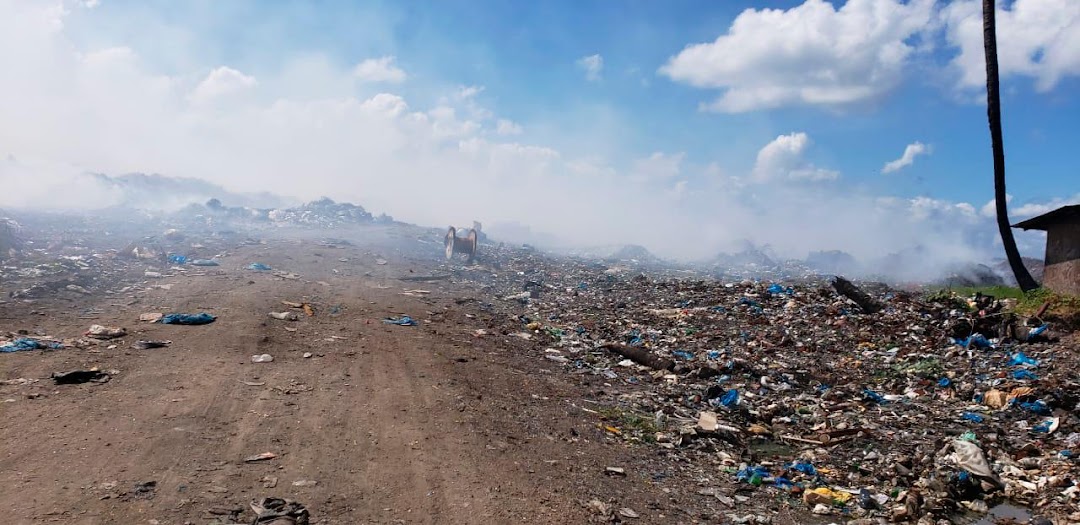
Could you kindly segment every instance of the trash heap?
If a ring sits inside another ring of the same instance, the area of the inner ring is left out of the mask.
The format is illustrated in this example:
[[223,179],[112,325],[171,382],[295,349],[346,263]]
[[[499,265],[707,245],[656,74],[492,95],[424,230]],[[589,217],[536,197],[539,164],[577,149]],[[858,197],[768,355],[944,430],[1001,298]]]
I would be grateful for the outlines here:
[[21,228],[17,222],[8,218],[0,217],[0,260],[10,257],[21,245],[21,240],[19,236]]
[[375,222],[375,217],[361,206],[349,203],[338,203],[328,198],[323,198],[297,207],[271,210],[268,218],[275,223],[317,227],[322,228],[331,228],[351,224],[365,224]]
[[924,522],[985,513],[1003,502],[1064,522],[1080,523],[1080,465],[1080,423],[1074,411],[1080,398],[1075,337],[1040,320],[1009,313],[1008,304],[982,295],[969,300],[940,293],[932,296],[867,287],[862,308],[822,278],[808,284],[653,278],[624,267],[611,268],[579,260],[548,258],[524,249],[491,253],[486,266],[457,269],[464,282],[495,295],[480,307],[506,319],[502,333],[525,340],[536,356],[571,374],[596,376],[591,385],[602,384],[591,400],[570,400],[596,416],[598,429],[609,439],[656,450],[655,483],[674,468],[698,482],[709,507],[733,520],[752,512],[764,517],[788,508],[822,515],[821,520]]

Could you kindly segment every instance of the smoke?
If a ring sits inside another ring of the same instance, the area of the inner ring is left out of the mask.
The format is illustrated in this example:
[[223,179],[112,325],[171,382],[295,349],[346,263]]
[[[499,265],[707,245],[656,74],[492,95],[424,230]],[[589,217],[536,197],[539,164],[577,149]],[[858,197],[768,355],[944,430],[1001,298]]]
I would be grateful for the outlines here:
[[[210,64],[163,70],[129,47],[81,48],[67,33],[68,18],[83,6],[55,7],[0,1],[0,116],[0,146],[16,158],[0,165],[5,191],[0,192],[0,207],[44,209],[87,209],[132,203],[130,196],[87,172],[115,174],[146,172],[207,181],[233,193],[268,193],[302,201],[326,196],[424,225],[470,224],[473,219],[492,225],[488,232],[519,238],[537,237],[571,246],[639,244],[666,258],[701,259],[742,246],[747,240],[789,257],[805,257],[810,250],[839,249],[864,259],[923,246],[928,269],[959,260],[987,259],[998,253],[984,234],[991,222],[968,205],[921,199],[882,198],[847,187],[838,171],[808,163],[805,154],[814,146],[808,134],[796,130],[745,155],[759,161],[754,171],[738,176],[725,175],[714,166],[689,166],[681,152],[652,152],[623,160],[573,156],[553,148],[524,141],[529,127],[498,116],[483,105],[481,87],[448,89],[433,105],[413,103],[398,88],[415,76],[393,56],[362,57],[354,64],[339,65],[320,55],[293,56],[264,71],[244,71],[236,65]],[[196,63],[192,57],[171,63]]]

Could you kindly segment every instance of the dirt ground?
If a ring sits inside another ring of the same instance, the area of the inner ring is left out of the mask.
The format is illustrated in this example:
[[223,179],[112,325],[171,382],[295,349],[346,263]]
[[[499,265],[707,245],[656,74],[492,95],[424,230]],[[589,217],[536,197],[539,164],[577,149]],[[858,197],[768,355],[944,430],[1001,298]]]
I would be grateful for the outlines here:
[[[680,499],[644,472],[642,451],[605,441],[595,415],[570,403],[596,388],[585,379],[551,373],[542,357],[519,354],[512,338],[498,334],[475,338],[474,330],[495,325],[491,316],[470,306],[477,291],[447,282],[402,282],[396,277],[429,273],[437,261],[377,254],[361,246],[327,247],[312,241],[273,241],[267,244],[235,247],[217,268],[195,268],[151,281],[173,287],[27,304],[11,300],[0,305],[0,330],[76,338],[92,324],[125,326],[129,335],[89,350],[71,349],[0,354],[0,379],[39,379],[33,383],[0,385],[0,487],[0,508],[6,509],[4,523],[151,524],[226,523],[241,510],[237,522],[252,522],[248,502],[270,496],[293,499],[307,505],[314,523],[582,523],[601,519],[588,503],[593,498],[641,517],[620,519],[640,523],[685,523],[715,520],[682,512]],[[206,326],[177,326],[138,322],[140,312],[212,312],[219,320]],[[106,384],[54,385],[50,373],[94,367],[115,373]],[[311,301],[316,315],[291,322],[268,318],[268,312],[285,310],[280,301]],[[256,260],[300,275],[296,280],[243,269]],[[420,322],[415,328],[382,324],[384,316],[408,314]],[[138,339],[172,340],[167,348],[136,350],[131,346]],[[272,363],[251,363],[252,354],[272,354]],[[606,466],[625,467],[627,476],[605,475]],[[247,463],[244,459],[267,451],[274,459]],[[428,294],[402,295],[407,289],[428,289]]]

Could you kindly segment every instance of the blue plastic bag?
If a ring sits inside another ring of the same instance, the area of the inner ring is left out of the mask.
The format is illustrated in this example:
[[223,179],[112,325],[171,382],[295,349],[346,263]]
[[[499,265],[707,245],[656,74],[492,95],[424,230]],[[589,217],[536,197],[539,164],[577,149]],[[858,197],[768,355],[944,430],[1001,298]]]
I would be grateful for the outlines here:
[[271,271],[272,269],[271,267],[265,264],[261,263],[252,263],[246,267],[248,270],[257,271]]
[[1023,402],[1017,403],[1020,407],[1039,415],[1051,415],[1052,412],[1046,403],[1042,400],[1038,400],[1033,402]]
[[416,326],[417,322],[408,316],[403,316],[396,318],[387,318],[382,321],[387,324],[392,324],[402,326]]
[[981,423],[984,421],[984,417],[978,414],[971,412],[964,412],[962,415],[963,419],[971,421],[977,423]]
[[737,405],[739,401],[739,394],[737,390],[731,389],[726,392],[720,399],[720,405],[727,407],[731,407]]
[[1044,333],[1049,327],[1049,324],[1044,324],[1044,325],[1031,329],[1028,334],[1027,338],[1029,341]]
[[869,389],[863,389],[863,395],[868,398],[882,405],[888,404],[888,400],[887,400],[880,394],[873,391]]
[[63,348],[63,344],[56,342],[45,342],[32,338],[18,338],[0,347],[0,352],[7,353],[21,351],[25,351],[43,349],[59,349]]
[[686,360],[690,360],[694,358],[694,354],[690,352],[681,350],[676,350],[671,353],[675,356]]
[[786,288],[778,284],[771,284],[767,289],[767,293],[775,295],[785,294],[788,295],[793,295],[795,290],[791,287]]
[[205,312],[196,314],[180,313],[171,313],[163,316],[159,322],[163,324],[194,325],[203,325],[211,323],[216,320],[216,316]]
[[1038,366],[1038,361],[1030,357],[1025,355],[1021,350],[1011,356],[1009,362],[1009,366],[1022,366],[1026,365],[1031,366]]
[[1021,380],[1036,380],[1038,379],[1037,375],[1030,371],[1025,369],[1015,370],[1012,374],[1014,379]]
[[190,265],[195,266],[219,266],[219,262],[209,259],[198,259],[190,261]]
[[803,461],[795,461],[787,467],[810,476],[817,476],[818,474],[815,467],[811,463]]
[[761,478],[765,478],[769,477],[769,471],[761,466],[752,466],[739,470],[736,475],[736,479],[739,481],[745,481],[749,482],[753,477]]
[[976,348],[992,348],[993,344],[984,336],[981,334],[973,334],[972,336],[965,338],[957,338],[953,340],[955,344],[967,348],[973,347]]
[[170,263],[178,265],[183,265],[187,261],[187,257],[182,255],[174,254],[169,254],[168,259]]

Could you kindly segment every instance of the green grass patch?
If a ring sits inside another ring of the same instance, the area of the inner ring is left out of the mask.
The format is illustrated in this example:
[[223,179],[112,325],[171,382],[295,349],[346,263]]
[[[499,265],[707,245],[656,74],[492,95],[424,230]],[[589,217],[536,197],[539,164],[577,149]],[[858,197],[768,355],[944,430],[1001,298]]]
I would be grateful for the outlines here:
[[1080,296],[1059,294],[1045,288],[1041,288],[1028,292],[1024,292],[1017,287],[1003,286],[977,286],[975,287],[959,287],[941,288],[929,294],[928,299],[943,302],[953,301],[956,307],[966,307],[966,300],[979,293],[999,299],[1011,299],[1016,301],[1012,310],[1021,315],[1033,315],[1045,302],[1050,302],[1049,312],[1056,315],[1067,316],[1080,314]]
[[598,411],[602,419],[620,428],[623,432],[640,433],[643,440],[650,441],[655,439],[655,433],[659,430],[656,425],[654,417],[650,415],[616,407],[602,409]]
[[1015,299],[1020,300],[1025,298],[1025,293],[1017,287],[999,285],[997,286],[954,287],[942,289],[943,291],[950,292],[962,298],[967,298],[972,297],[977,293],[984,295],[992,296],[998,299]]

